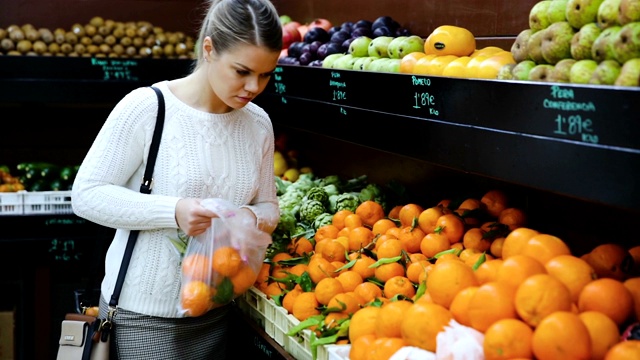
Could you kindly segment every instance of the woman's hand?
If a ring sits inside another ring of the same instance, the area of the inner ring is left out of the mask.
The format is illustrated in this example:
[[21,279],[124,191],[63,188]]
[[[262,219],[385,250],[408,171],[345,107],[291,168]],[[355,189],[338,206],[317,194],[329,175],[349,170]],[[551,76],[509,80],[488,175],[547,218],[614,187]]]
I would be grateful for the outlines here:
[[182,229],[188,236],[196,236],[205,232],[211,225],[211,219],[217,215],[213,211],[209,210],[201,205],[200,199],[190,198],[185,199],[181,199],[177,202],[175,211],[176,215],[176,221],[180,229]]

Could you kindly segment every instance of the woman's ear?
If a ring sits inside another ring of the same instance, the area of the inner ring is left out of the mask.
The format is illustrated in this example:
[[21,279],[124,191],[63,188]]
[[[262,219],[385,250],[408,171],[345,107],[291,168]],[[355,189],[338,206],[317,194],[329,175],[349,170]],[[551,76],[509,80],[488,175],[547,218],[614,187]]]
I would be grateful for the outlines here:
[[201,49],[203,52],[203,57],[206,62],[209,62],[211,58],[211,55],[213,51],[213,48],[212,39],[208,36],[203,39],[202,47]]

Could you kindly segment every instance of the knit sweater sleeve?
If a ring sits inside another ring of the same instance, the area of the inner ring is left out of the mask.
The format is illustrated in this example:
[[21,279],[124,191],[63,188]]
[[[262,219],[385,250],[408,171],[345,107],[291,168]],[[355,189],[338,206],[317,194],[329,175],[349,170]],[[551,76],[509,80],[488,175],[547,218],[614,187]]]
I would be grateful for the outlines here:
[[104,226],[131,230],[135,229],[144,230],[158,228],[177,228],[175,217],[175,207],[179,197],[152,194],[141,194],[139,188],[155,123],[158,103],[153,90],[149,88],[140,88],[129,93],[114,107],[95,139],[80,167],[72,188],[72,208],[77,215]]

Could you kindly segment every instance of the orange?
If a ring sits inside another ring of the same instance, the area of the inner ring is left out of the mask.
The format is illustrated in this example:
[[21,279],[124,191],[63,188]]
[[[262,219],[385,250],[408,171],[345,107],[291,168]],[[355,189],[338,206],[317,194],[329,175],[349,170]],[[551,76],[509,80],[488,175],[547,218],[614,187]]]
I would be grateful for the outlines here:
[[393,262],[389,263],[384,263],[374,268],[374,275],[377,279],[383,283],[385,283],[390,279],[395,276],[405,276],[405,270],[403,265],[398,262]]
[[332,312],[326,315],[324,319],[324,323],[327,328],[331,329],[338,325],[342,320],[348,319],[349,315],[344,313]]
[[483,350],[485,360],[496,360],[522,358],[529,359],[533,357],[532,346],[533,330],[530,326],[519,319],[508,318],[499,320],[492,324],[484,333]]
[[265,289],[264,293],[270,298],[280,295],[284,293],[286,287],[283,283],[277,282],[270,282]]
[[620,342],[612,347],[607,353],[604,360],[634,360],[640,358],[640,340],[629,340]]
[[547,234],[539,234],[530,238],[521,250],[522,255],[527,255],[537,260],[543,265],[552,258],[561,255],[570,255],[571,253],[567,244],[561,239],[555,236]]
[[604,243],[606,244],[601,244],[592,249],[587,258],[587,262],[593,267],[598,277],[607,277],[619,280],[623,280],[628,277],[632,271],[634,264],[634,260],[631,254],[621,245],[613,243]]
[[471,327],[481,332],[485,332],[492,324],[501,319],[513,319],[517,318],[516,310],[514,300],[514,289],[509,285],[495,281],[491,281],[479,286],[475,293],[470,299],[467,308],[468,314],[467,314]]
[[414,203],[410,203],[405,205],[400,208],[398,216],[400,221],[400,227],[405,227],[413,225],[414,220],[417,221],[422,211],[424,210],[422,206]]
[[287,310],[288,314],[292,314],[293,308],[293,304],[295,300],[296,297],[303,292],[301,289],[295,288],[286,293],[282,298],[282,307]]
[[359,274],[364,279],[371,278],[375,276],[375,269],[371,267],[376,261],[372,258],[364,254],[354,252],[349,254],[349,260],[356,260],[351,268],[351,269]]
[[341,229],[345,227],[345,219],[347,215],[355,214],[354,213],[354,212],[350,210],[346,209],[343,209],[338,211],[333,215],[332,220],[332,224],[338,228],[339,229]]
[[580,292],[586,284],[597,278],[597,276],[593,268],[584,260],[578,257],[571,255],[559,255],[549,260],[545,265],[546,272],[553,276],[565,284],[570,291],[573,302],[577,304]]
[[414,288],[414,284],[405,276],[400,275],[396,275],[385,282],[383,290],[384,297],[391,299],[396,296],[400,295],[410,299],[414,297],[416,293],[416,289]]
[[437,263],[430,272],[426,283],[434,303],[438,304],[448,309],[456,294],[463,289],[469,286],[478,286],[478,281],[472,268],[459,261],[444,261],[446,262]]
[[633,277],[635,278],[630,278],[624,281],[623,284],[631,294],[633,298],[634,306],[634,311],[633,315],[634,315],[636,321],[640,321],[640,277]]
[[539,360],[552,359],[591,359],[591,342],[589,332],[587,328],[577,314],[567,311],[556,311],[545,317],[535,329],[532,338],[532,348],[534,357]]
[[388,229],[397,227],[395,223],[391,220],[387,218],[382,218],[374,223],[372,227],[372,231],[374,235],[381,235],[386,233]]
[[359,204],[355,210],[355,214],[359,215],[364,225],[371,227],[379,220],[385,217],[384,208],[378,203],[372,200],[366,200]]
[[351,342],[351,346],[349,350],[348,358],[351,360],[368,360],[368,354],[370,351],[374,341],[377,337],[373,334],[367,334],[358,337],[358,338]]
[[314,292],[301,292],[294,300],[292,306],[292,315],[301,322],[312,316],[321,314],[319,309],[318,309],[320,305],[318,301]]
[[244,265],[233,275],[230,278],[233,285],[233,291],[235,295],[239,295],[245,292],[252,286],[256,279],[257,275],[254,271],[252,267],[248,265]]
[[313,252],[314,246],[312,242],[308,239],[304,237],[297,238],[293,238],[290,247],[291,252],[299,256]]
[[428,260],[428,259],[424,254],[420,253],[411,253],[413,254],[409,254],[409,262],[417,262],[423,260]]
[[521,253],[524,246],[532,236],[540,234],[535,230],[529,228],[521,227],[518,228],[510,231],[508,235],[505,238],[502,248],[502,258],[506,259],[507,258],[513,255]]
[[382,289],[377,285],[371,282],[364,282],[361,284],[357,285],[353,291],[364,300],[365,303],[368,303],[378,298],[382,297]]
[[352,293],[346,293],[342,292],[334,295],[329,301],[327,305],[327,309],[339,309],[339,313],[340,312],[348,314],[352,314],[356,312],[360,309],[360,298]]
[[505,209],[501,211],[498,217],[498,221],[499,223],[507,225],[511,231],[517,228],[521,227],[526,226],[527,222],[527,217],[524,211],[518,208],[511,207]]
[[[380,245],[376,249],[376,254],[379,259],[396,257],[401,255],[404,249],[402,241],[399,239],[393,239],[391,238],[383,242],[379,243],[376,243]],[[380,239],[377,240],[380,241]]]
[[423,210],[418,217],[418,224],[422,231],[426,234],[433,233],[435,229],[438,218],[444,214],[442,207],[434,206]]
[[286,252],[279,252],[272,256],[272,263],[277,264],[279,261],[291,259],[292,257],[292,255]]
[[547,273],[543,264],[531,257],[526,255],[515,255],[503,260],[502,265],[497,273],[496,280],[502,282],[511,286],[515,289],[526,279],[530,276],[537,274]]
[[468,198],[464,200],[458,205],[458,210],[462,209],[467,210],[472,210],[481,209],[483,205],[480,201],[479,199],[473,198]]
[[413,73],[413,69],[415,64],[418,60],[426,55],[425,53],[420,51],[416,51],[408,54],[404,56],[401,60],[399,72],[401,73],[405,73],[409,74]]
[[585,285],[580,293],[578,301],[578,307],[580,312],[592,310],[601,312],[610,317],[616,324],[620,326],[631,317],[634,311],[634,301],[633,296],[626,286],[621,281],[609,278],[601,278],[592,281]]
[[349,251],[356,251],[367,246],[372,243],[375,236],[370,228],[363,226],[356,226],[351,229],[348,236],[349,240]]
[[393,219],[399,219],[399,213],[403,206],[404,205],[396,205],[390,209],[388,214],[387,215],[388,218]]
[[182,262],[182,275],[185,280],[202,280],[200,281],[209,280],[211,272],[210,271],[209,258],[203,254],[197,253],[194,252],[185,256]]
[[491,55],[486,59],[482,61],[478,67],[476,74],[476,78],[489,79],[496,79],[499,71],[504,66],[508,64],[515,64],[516,62],[513,57],[510,51],[503,51]]
[[492,255],[498,258],[503,258],[502,251],[505,239],[505,237],[499,237],[494,239],[491,243],[491,245],[489,251]]
[[561,282],[552,276],[545,273],[530,276],[519,285],[516,290],[514,300],[516,311],[520,318],[532,327],[538,326],[542,320],[553,312],[562,311],[570,311],[572,307],[572,303],[571,295],[567,287]]
[[420,252],[428,258],[433,258],[437,254],[450,248],[451,244],[448,237],[441,233],[436,233],[432,232],[427,234],[421,241],[420,246]]
[[496,281],[498,272],[504,261],[503,259],[496,258],[494,259],[488,260],[483,263],[476,269],[475,273],[478,280],[479,284],[483,284],[490,281]]
[[472,59],[468,56],[461,56],[447,64],[443,70],[441,75],[447,77],[468,78],[467,67],[468,62]]
[[321,280],[328,277],[333,277],[338,275],[334,273],[337,268],[326,259],[322,257],[314,257],[309,261],[307,271],[310,277],[314,284],[316,284]]
[[454,319],[459,323],[466,326],[471,327],[471,322],[469,316],[469,304],[471,299],[479,288],[478,286],[470,286],[463,289],[456,294],[450,305],[449,309],[452,314]]
[[592,359],[603,359],[608,350],[620,341],[620,332],[616,323],[603,313],[596,311],[586,311],[578,314],[578,315],[585,325],[590,334]]
[[492,217],[497,219],[501,211],[508,207],[508,198],[505,192],[501,190],[497,189],[493,189],[488,191],[481,197],[480,201],[483,203],[487,213]]
[[360,274],[352,270],[345,270],[335,278],[341,283],[344,290],[346,292],[354,291],[357,286],[363,283],[363,279]]
[[378,315],[376,321],[376,337],[396,337],[400,338],[402,336],[401,331],[401,326],[402,320],[405,315],[407,309],[412,305],[412,301],[402,300],[395,301],[391,301],[381,306],[381,310]]
[[329,224],[321,226],[316,230],[314,237],[315,241],[317,242],[321,241],[325,239],[334,239],[338,237],[338,233],[340,230],[338,227],[332,224]]
[[412,283],[416,284],[419,282],[419,278],[420,274],[426,272],[428,267],[433,265],[427,260],[418,260],[420,261],[412,262],[407,265],[406,272],[407,277]]
[[402,338],[398,337],[379,337],[373,341],[370,351],[367,358],[369,360],[387,360],[391,358],[399,349],[403,348],[406,344]]
[[407,253],[415,253],[420,252],[420,246],[422,240],[426,234],[422,231],[420,227],[402,227],[398,237]]
[[238,250],[230,246],[223,246],[213,251],[212,260],[212,265],[214,272],[222,276],[232,276],[237,273],[240,268],[242,264],[242,258]]
[[321,253],[323,257],[331,262],[338,261],[344,261],[346,258],[346,254],[347,249],[345,247],[341,242],[334,239],[330,239],[332,240],[327,240],[326,244],[322,248]]
[[344,222],[345,228],[352,229],[358,227],[362,227],[364,224],[360,216],[354,213],[348,215],[344,218]]
[[211,298],[211,289],[207,283],[198,280],[194,280],[188,282],[181,287],[181,305],[188,316],[195,317],[200,316],[207,312],[213,305]]
[[350,343],[354,343],[360,336],[371,335],[375,336],[376,332],[376,323],[378,315],[381,311],[381,307],[370,306],[366,306],[354,313],[351,317],[349,328],[349,333],[348,335]]
[[270,267],[271,267],[269,263],[262,263],[254,284],[257,288],[264,292],[263,286],[265,289],[268,284],[270,272]]
[[463,220],[456,214],[452,213],[448,213],[443,215],[439,217],[436,223],[436,227],[435,232],[444,234],[449,240],[450,244],[453,244],[461,241],[465,230],[465,224]]
[[401,324],[401,329],[402,337],[409,346],[414,346],[432,352],[436,352],[437,343],[436,338],[439,333],[443,331],[453,318],[451,312],[446,308],[438,304],[426,302],[418,302],[413,304],[405,311],[405,315]]
[[491,246],[491,240],[485,237],[486,232],[480,228],[471,228],[466,231],[463,236],[462,240],[464,248],[468,249],[472,249],[476,250],[480,252],[485,252],[489,250]]
[[320,280],[316,285],[314,291],[316,298],[319,303],[323,305],[327,305],[331,299],[337,294],[345,292],[341,282],[336,278],[330,277]]
[[424,53],[427,54],[447,55],[464,56],[470,56],[476,49],[476,41],[474,36],[468,29],[452,25],[441,25],[434,30],[426,39],[424,45]]

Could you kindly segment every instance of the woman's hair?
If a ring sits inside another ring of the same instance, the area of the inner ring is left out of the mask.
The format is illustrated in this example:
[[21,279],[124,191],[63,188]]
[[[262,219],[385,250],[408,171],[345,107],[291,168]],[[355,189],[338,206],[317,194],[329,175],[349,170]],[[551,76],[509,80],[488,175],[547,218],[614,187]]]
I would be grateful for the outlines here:
[[197,68],[204,60],[201,45],[205,37],[209,36],[213,41],[215,52],[221,54],[237,45],[244,44],[259,46],[263,46],[274,51],[280,51],[282,47],[282,26],[276,9],[269,0],[212,0],[202,25],[197,43]]

